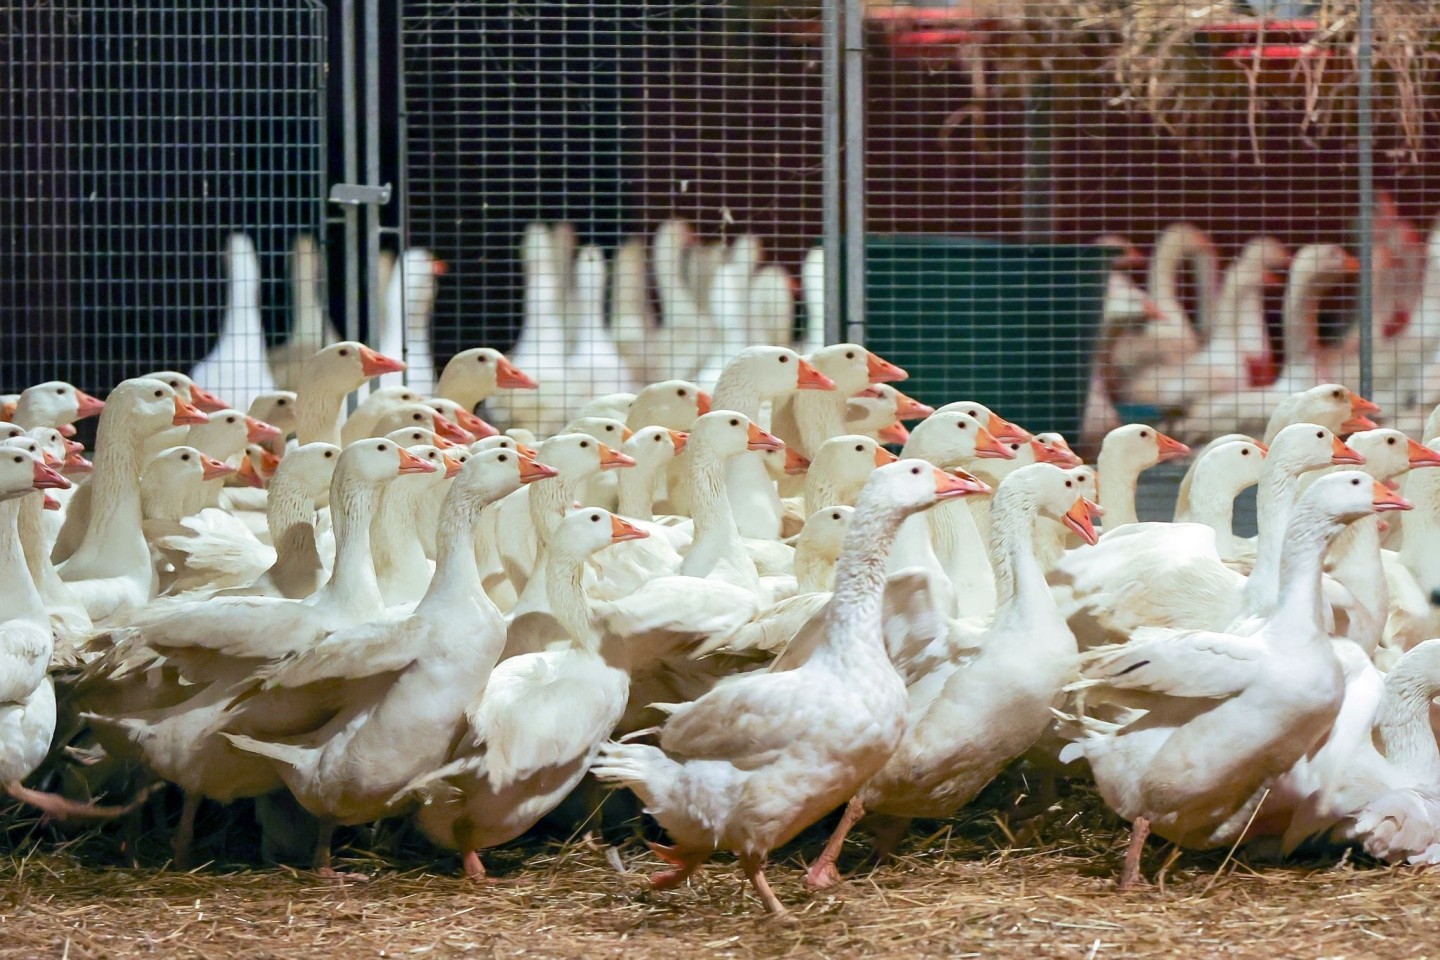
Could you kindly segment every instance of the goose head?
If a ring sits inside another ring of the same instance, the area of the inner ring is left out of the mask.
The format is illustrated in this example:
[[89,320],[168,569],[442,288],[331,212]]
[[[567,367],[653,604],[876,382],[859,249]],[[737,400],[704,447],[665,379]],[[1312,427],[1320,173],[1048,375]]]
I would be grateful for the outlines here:
[[[984,494],[992,491],[988,485],[960,469],[945,470],[919,458],[906,458],[876,469],[862,490],[856,504],[857,513],[881,512],[898,519],[929,508],[943,501],[974,494]],[[855,532],[852,519],[851,534]]]
[[470,454],[451,484],[450,498],[458,496],[468,501],[486,504],[500,500],[523,485],[556,476],[558,472],[552,467],[520,455],[515,450],[503,447],[492,448]]
[[41,426],[59,427],[90,416],[98,415],[104,408],[104,402],[63,381],[51,381],[30,386],[18,396],[13,417],[17,422],[30,423]]
[[71,484],[54,470],[44,464],[41,458],[28,449],[27,444],[39,444],[30,437],[17,437],[0,442],[0,500],[9,500],[35,490],[66,489]]
[[385,437],[398,443],[407,448],[411,448],[421,444],[434,446],[447,452],[457,449],[464,449],[424,427],[416,426],[414,427],[403,427],[387,433]]
[[1037,451],[1038,462],[1050,462],[1062,467],[1071,467],[1080,465],[1084,462],[1073,450],[1064,436],[1058,432],[1043,432],[1035,435],[1033,439],[1045,448],[1044,452]]
[[821,348],[808,357],[809,362],[833,381],[837,390],[849,397],[860,391],[866,384],[902,381],[908,377],[907,372],[856,343],[840,343]]
[[585,433],[555,435],[541,444],[538,453],[540,460],[556,469],[558,475],[563,478],[585,479],[603,470],[634,466],[635,460]]
[[809,465],[808,471],[812,476],[817,474],[842,489],[852,490],[861,487],[874,469],[895,462],[898,458],[874,440],[865,436],[856,434],[832,437],[822,445]]
[[468,388],[465,392],[488,396],[498,389],[533,389],[538,386],[537,381],[514,366],[504,354],[497,350],[486,347],[466,349],[454,355],[447,364],[442,374],[442,379],[457,378]]
[[934,408],[914,400],[887,383],[869,384],[847,400],[845,418],[847,426],[854,432],[876,435],[882,442],[903,445],[910,434],[901,421],[922,419],[934,413]]
[[1125,424],[1110,431],[1102,441],[1101,457],[1114,463],[1123,463],[1137,470],[1143,470],[1162,462],[1184,458],[1190,454],[1190,448],[1146,424]]
[[228,405],[221,399],[194,382],[188,375],[175,371],[160,371],[142,375],[143,378],[159,380],[167,384],[188,403],[207,413],[216,410],[226,409]]
[[426,399],[420,392],[402,384],[372,389],[357,409],[357,415],[363,412],[378,418],[404,405],[422,403]]
[[1288,426],[1279,432],[1269,446],[1267,462],[1274,469],[1289,475],[1296,475],[1330,465],[1364,465],[1365,457],[1349,446],[1325,426],[1313,423],[1298,423]]
[[946,411],[942,410],[918,424],[902,452],[902,456],[922,457],[942,466],[947,467],[970,462],[976,459],[1013,459],[1014,451],[1006,444],[1000,442],[974,417],[958,410]]
[[304,372],[305,384],[325,393],[343,396],[353,391],[370,379],[387,373],[402,372],[406,368],[403,362],[383,355],[356,341],[340,341],[319,350],[306,362]]
[[[1368,415],[1379,411],[1379,406],[1337,383],[1326,383],[1298,392],[1282,402],[1273,419],[1283,418],[1285,424],[1301,422],[1321,424],[1341,435],[1372,429],[1377,425]],[[1278,432],[1272,428],[1268,433]]]
[[551,551],[572,557],[585,558],[614,543],[648,538],[649,534],[622,518],[600,508],[583,508],[567,512],[557,528],[550,545]]
[[1346,524],[1376,513],[1412,509],[1412,503],[1362,470],[1343,470],[1320,477],[1304,492],[1297,503],[1296,518],[1302,520],[1310,511],[1317,511],[1328,519]]
[[191,426],[186,438],[188,444],[213,457],[227,459],[245,449],[247,443],[262,443],[280,435],[278,428],[232,409],[222,409],[210,413],[208,422]]
[[1052,464],[1034,463],[1018,469],[1008,476],[1000,487],[996,498],[1017,499],[1041,515],[1060,522],[1092,546],[1099,540],[1093,523],[1101,514],[1100,507],[1086,498],[1080,483],[1072,474]]
[[[454,477],[461,469],[462,463],[457,460],[452,460],[449,455],[455,451],[444,451],[432,445],[420,445],[408,448],[395,443],[395,447],[429,467],[428,470],[413,469],[401,470],[392,487],[397,486],[412,493],[419,493],[436,487],[443,481]],[[465,454],[468,460],[468,449]]]
[[[415,455],[395,442],[382,438],[372,438],[351,443],[341,454],[335,468],[334,481],[353,480],[368,485],[379,485],[404,475],[437,473],[441,470],[437,463]],[[288,455],[282,463],[289,460]]]
[[503,449],[515,451],[530,459],[535,459],[537,452],[532,447],[509,435],[502,434],[478,440],[470,446],[471,452],[476,453],[496,449]]
[[1066,468],[1065,472],[1076,482],[1076,488],[1081,495],[1092,501],[1098,501],[1098,474],[1094,467],[1087,465],[1081,465],[1076,467]]
[[588,435],[615,449],[621,448],[633,435],[631,430],[621,421],[604,417],[580,417],[573,420],[562,430],[562,434],[574,434],[579,433]]
[[712,404],[711,397],[690,381],[672,379],[649,384],[638,392],[628,412],[626,423],[632,429],[655,425],[676,431],[687,430],[696,418],[710,412]]
[[40,444],[44,460],[48,466],[57,466],[68,477],[86,474],[92,469],[93,464],[83,456],[83,445],[65,437],[59,429],[51,427],[36,427],[25,433]]
[[375,436],[384,436],[398,429],[419,427],[430,430],[448,442],[469,444],[474,439],[430,405],[422,402],[401,403],[379,417],[371,431]]
[[688,434],[677,430],[671,430],[659,425],[651,425],[636,431],[624,444],[624,452],[636,461],[641,470],[647,472],[662,468],[676,455],[684,449],[688,440]]
[[738,353],[724,369],[717,383],[717,393],[721,384],[734,383],[745,384],[762,398],[773,399],[798,390],[836,390],[834,381],[792,350],[783,347],[765,346],[752,346]]
[[248,415],[256,420],[271,424],[284,436],[294,432],[296,425],[296,417],[295,412],[296,396],[294,392],[277,390],[258,394],[251,404]]
[[1410,439],[1398,429],[1382,428],[1352,434],[1348,439],[1347,444],[1364,458],[1365,471],[1377,479],[1384,481],[1415,468],[1440,466],[1440,453]]
[[322,442],[313,442],[295,447],[278,463],[271,481],[272,489],[282,487],[296,491],[304,498],[313,501],[322,498],[329,489],[342,452],[338,446]]
[[832,563],[839,558],[855,507],[843,505],[833,505],[816,510],[807,518],[801,531],[795,540],[797,559],[802,555]]
[[499,431],[492,425],[458,403],[443,397],[432,397],[425,402],[448,420],[470,435],[470,439],[456,442],[470,443],[478,439],[497,435]]
[[143,481],[142,494],[148,503],[156,498],[182,496],[183,492],[192,490],[205,481],[218,479],[237,472],[235,468],[213,457],[208,456],[193,446],[182,445],[168,448],[153,456],[145,465],[142,472]]
[[208,422],[208,416],[181,396],[174,388],[159,380],[148,378],[137,378],[124,381],[115,388],[106,399],[106,407],[100,418],[101,428],[118,420],[134,426],[144,437],[172,426],[192,426]]
[[987,429],[995,439],[1004,442],[1026,442],[1033,436],[1021,427],[1004,419],[984,405],[974,401],[963,400],[949,403],[938,409],[936,413],[959,412],[964,413],[972,417]]
[[281,458],[264,447],[256,444],[248,444],[245,448],[245,454],[240,463],[237,478],[246,485],[256,488],[263,488],[275,474],[281,462]]
[[0,440],[6,440],[26,436],[28,432],[21,426],[11,422],[0,423]]
[[762,429],[743,414],[733,411],[720,410],[711,412],[696,419],[690,432],[688,444],[695,451],[703,451],[707,458],[728,459],[750,451],[778,451],[784,448],[783,442]]
[[1258,442],[1247,438],[1226,442],[1206,449],[1197,461],[1196,468],[1197,476],[1202,472],[1221,479],[1226,489],[1237,493],[1258,483],[1266,461],[1267,448]]

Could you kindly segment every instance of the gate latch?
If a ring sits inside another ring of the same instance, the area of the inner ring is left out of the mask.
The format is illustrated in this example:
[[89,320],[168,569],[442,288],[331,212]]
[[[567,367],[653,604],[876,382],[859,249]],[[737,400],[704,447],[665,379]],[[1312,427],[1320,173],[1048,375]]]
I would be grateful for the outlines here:
[[388,204],[392,195],[392,186],[388,183],[382,186],[375,186],[342,183],[332,185],[329,197],[330,202],[355,206],[375,205],[380,206]]

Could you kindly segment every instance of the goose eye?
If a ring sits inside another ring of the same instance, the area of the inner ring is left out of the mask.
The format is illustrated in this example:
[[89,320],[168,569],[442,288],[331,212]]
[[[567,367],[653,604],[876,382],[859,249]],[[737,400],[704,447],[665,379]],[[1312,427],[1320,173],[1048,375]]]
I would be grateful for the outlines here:
[[590,517],[592,522],[599,522],[601,517],[597,514]]
[[654,442],[658,443],[662,441],[662,437],[658,434],[653,437]]
[[57,388],[54,392],[58,395],[63,395],[65,391],[64,388]]
[[1241,450],[1241,456],[1249,456],[1250,450],[1247,448]]
[[506,454],[502,454],[497,457],[498,461],[502,463],[508,462],[508,458]]
[[381,452],[385,452],[389,449],[387,445],[383,445],[377,446],[377,450]]
[[579,446],[583,449],[588,449],[589,445],[588,441],[582,441]]
[[16,463],[23,463],[23,458],[18,456],[17,455],[14,459],[15,464]]
[[912,467],[910,472],[914,475],[919,475],[921,472],[920,468],[916,467]]
[[1142,438],[1149,438],[1149,431],[1141,431],[1139,435]]
[[350,351],[347,349],[343,349],[338,352],[341,357],[348,357]]
[[1353,479],[1351,482],[1353,486],[1357,486],[1361,484],[1359,479]]
[[487,358],[483,355],[477,357],[477,363],[483,364],[487,362]]
[[857,452],[864,452],[864,445],[856,445],[854,449]]
[[676,395],[683,398],[687,395],[685,390],[682,388],[676,390]]
[[845,358],[849,360],[854,360],[856,355],[854,351],[847,351]]
[[614,432],[614,426],[612,425],[607,425],[604,429],[608,432]]
[[1322,439],[1324,438],[1324,433],[1323,431],[1321,432],[1317,432],[1316,437]]
[[164,396],[163,391],[156,390],[154,394],[155,397],[160,398]]
[[181,457],[182,461],[189,462],[191,458],[189,454],[183,454]]
[[739,422],[738,419],[731,419],[729,422],[731,426],[738,426]]
[[1392,437],[1387,438],[1387,444],[1392,446],[1396,444],[1396,438]]
[[288,404],[288,400],[285,398],[281,398],[276,401],[276,406],[285,406]]
[[782,355],[777,358],[780,363],[788,363],[790,357],[786,355]]
[[835,520],[841,519],[841,514],[837,512],[831,514],[831,518]]
[[963,420],[957,422],[957,427],[962,430],[968,429],[968,424]]
[[1342,397],[1342,392],[1337,390],[1332,393],[1332,396],[1337,399]]
[[324,452],[325,458],[333,458],[333,451],[328,451],[328,450]]
[[418,413],[412,414],[412,418],[418,422],[422,419],[422,415]]
[[227,417],[226,423],[233,424],[236,422],[236,418],[232,417]]

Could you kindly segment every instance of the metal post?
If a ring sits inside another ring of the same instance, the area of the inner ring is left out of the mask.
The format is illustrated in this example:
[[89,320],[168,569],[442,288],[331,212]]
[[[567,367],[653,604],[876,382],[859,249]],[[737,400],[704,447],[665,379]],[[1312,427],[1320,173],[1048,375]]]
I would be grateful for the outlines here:
[[842,279],[840,266],[842,254],[842,212],[843,206],[841,152],[841,98],[842,20],[844,0],[826,0],[822,14],[823,41],[822,64],[822,123],[823,219],[825,343],[836,343],[842,340]]
[[[345,183],[359,183],[358,142],[356,91],[355,9],[355,0],[342,0],[341,51],[341,81],[343,136],[343,179]],[[347,203],[342,208],[344,223],[344,259],[345,309],[343,327],[345,339],[354,340],[359,339],[359,208]]]
[[[372,186],[380,184],[380,140],[381,128],[379,82],[379,0],[365,0],[363,30],[365,125],[365,164],[364,183]],[[379,288],[379,244],[380,210],[378,204],[371,203],[365,206],[365,234],[364,238],[368,329],[370,342],[378,344],[380,307],[384,294]]]
[[1361,0],[1359,9],[1357,67],[1357,135],[1359,190],[1359,258],[1361,265],[1358,294],[1360,367],[1360,393],[1370,397],[1373,387],[1373,223],[1375,203],[1374,190],[1372,90],[1373,0]]
[[1052,175],[1053,95],[1053,82],[1049,76],[1040,76],[1030,84],[1025,97],[1023,171],[1023,235],[1026,243],[1048,243],[1053,237],[1054,180]]
[[844,21],[844,117],[845,297],[846,341],[863,343],[865,326],[865,252],[864,61],[864,0],[845,0]]

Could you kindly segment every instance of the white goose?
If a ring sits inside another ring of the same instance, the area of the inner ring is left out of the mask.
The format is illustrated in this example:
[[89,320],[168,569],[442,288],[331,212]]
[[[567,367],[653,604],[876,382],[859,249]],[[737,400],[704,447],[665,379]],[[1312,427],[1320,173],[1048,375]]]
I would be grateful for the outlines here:
[[260,309],[261,272],[254,246],[248,236],[236,233],[227,240],[227,260],[229,279],[227,307],[220,337],[208,355],[189,372],[191,379],[214,389],[230,403],[242,410],[248,409],[258,394],[275,390],[276,385],[268,363]]

